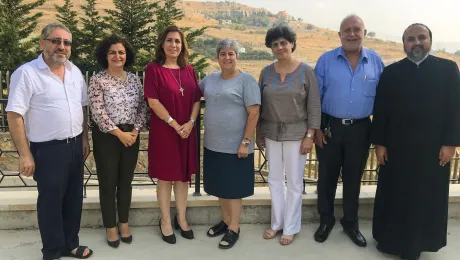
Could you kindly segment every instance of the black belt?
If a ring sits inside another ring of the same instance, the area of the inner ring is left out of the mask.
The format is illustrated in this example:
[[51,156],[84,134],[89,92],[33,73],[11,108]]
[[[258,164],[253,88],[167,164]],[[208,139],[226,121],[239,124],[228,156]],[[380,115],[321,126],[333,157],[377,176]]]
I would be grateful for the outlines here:
[[352,125],[357,123],[364,122],[370,120],[370,118],[368,117],[357,119],[346,119],[338,118],[328,115],[330,121],[333,122],[338,122],[342,124],[343,125]]
[[119,125],[116,126],[122,131],[125,132],[131,132],[134,128],[134,124],[121,124]]
[[59,140],[53,140],[42,142],[31,142],[31,144],[36,145],[53,145],[70,143],[74,143],[78,140],[81,140],[82,134],[82,133],[74,137],[70,137],[65,139]]

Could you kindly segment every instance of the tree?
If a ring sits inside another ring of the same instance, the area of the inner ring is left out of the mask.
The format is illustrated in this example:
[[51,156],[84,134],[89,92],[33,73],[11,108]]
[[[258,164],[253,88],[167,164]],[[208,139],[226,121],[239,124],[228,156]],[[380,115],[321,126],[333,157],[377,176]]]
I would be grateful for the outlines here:
[[57,12],[56,16],[57,20],[68,28],[72,34],[72,53],[70,58],[76,66],[81,67],[83,64],[81,57],[81,50],[83,43],[81,32],[78,27],[78,21],[77,19],[78,15],[74,8],[71,0],[65,0],[63,6],[59,6],[55,4],[55,7]]
[[112,32],[120,34],[123,37],[129,40],[133,47],[138,51],[142,49],[149,51],[153,50],[155,45],[155,39],[152,34],[155,28],[151,25],[155,23],[154,15],[155,11],[158,7],[158,2],[151,3],[145,0],[139,0],[135,1],[129,0],[113,0],[116,10],[111,10],[105,9],[105,10],[109,16],[104,17],[108,23]]
[[82,5],[81,8],[84,12],[85,16],[80,17],[80,20],[83,25],[81,32],[82,43],[81,48],[81,57],[83,61],[84,67],[80,68],[83,71],[93,71],[97,69],[97,65],[96,60],[94,56],[95,48],[99,43],[105,34],[103,29],[108,27],[99,13],[96,8],[97,2],[96,0],[87,0],[86,5]]
[[44,4],[45,0],[38,0],[28,4],[23,4],[21,0],[2,0],[0,3],[0,70],[9,70],[14,71],[18,66],[35,58],[38,56],[38,41],[39,37],[31,37],[32,32],[36,29],[38,23],[38,19],[43,15],[40,11],[32,15],[29,12]]
[[369,32],[367,35],[372,38],[374,38],[376,35],[376,33],[374,32]]

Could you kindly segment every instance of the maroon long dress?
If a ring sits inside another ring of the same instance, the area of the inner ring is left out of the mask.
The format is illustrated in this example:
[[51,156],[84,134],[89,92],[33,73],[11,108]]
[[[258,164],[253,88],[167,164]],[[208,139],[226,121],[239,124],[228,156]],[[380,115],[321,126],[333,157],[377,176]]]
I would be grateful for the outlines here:
[[[196,129],[195,126],[187,139],[182,139],[171,126],[162,120],[150,108],[150,125],[148,155],[148,173],[150,177],[165,181],[191,181],[191,176],[198,172],[198,158]],[[187,67],[179,69],[168,69],[154,62],[146,66],[146,71],[144,87],[144,98],[158,99],[162,105],[166,108],[172,118],[182,125],[189,122],[194,103],[199,102],[201,97],[201,92],[199,88],[195,72],[192,66],[188,65]],[[183,96],[179,89],[179,81],[183,89]]]

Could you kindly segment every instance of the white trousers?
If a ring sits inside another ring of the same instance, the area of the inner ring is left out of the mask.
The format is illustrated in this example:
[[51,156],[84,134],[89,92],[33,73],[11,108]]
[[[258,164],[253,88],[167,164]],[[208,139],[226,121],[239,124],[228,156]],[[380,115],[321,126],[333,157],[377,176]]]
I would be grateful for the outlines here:
[[300,152],[301,141],[286,141],[278,142],[265,138],[266,154],[268,161],[269,172],[268,181],[271,194],[272,207],[271,216],[271,227],[274,231],[283,229],[283,235],[292,235],[300,232],[301,228],[302,196],[304,171],[307,155],[301,155]]

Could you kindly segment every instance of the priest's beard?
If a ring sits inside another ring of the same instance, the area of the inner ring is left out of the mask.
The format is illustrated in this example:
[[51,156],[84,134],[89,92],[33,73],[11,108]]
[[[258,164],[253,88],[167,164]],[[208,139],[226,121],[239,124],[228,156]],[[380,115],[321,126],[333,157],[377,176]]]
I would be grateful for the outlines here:
[[417,45],[415,45],[412,47],[410,51],[406,50],[405,51],[407,55],[409,58],[410,59],[415,62],[419,62],[426,58],[430,51],[430,49],[425,49],[423,45],[421,44]]

